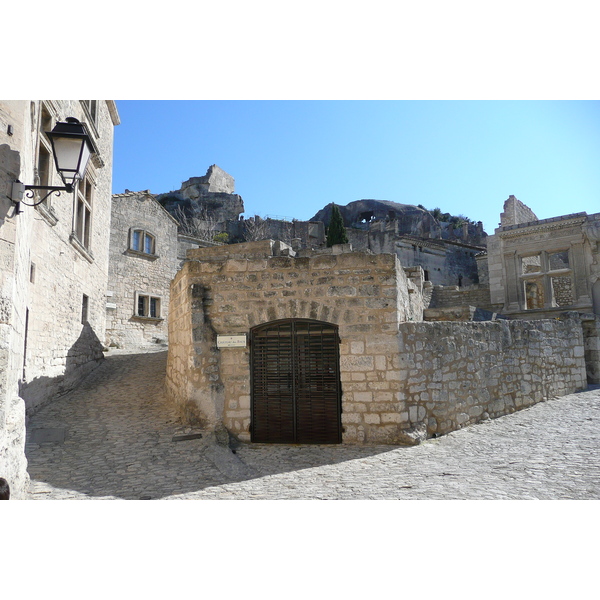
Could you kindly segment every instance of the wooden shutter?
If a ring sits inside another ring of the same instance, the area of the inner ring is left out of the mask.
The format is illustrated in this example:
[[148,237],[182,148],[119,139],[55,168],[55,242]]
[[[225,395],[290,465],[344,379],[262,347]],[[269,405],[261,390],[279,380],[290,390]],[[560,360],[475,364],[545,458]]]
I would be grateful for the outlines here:
[[318,444],[337,443],[341,442],[339,355],[339,338],[337,326],[321,322],[298,319],[274,322],[255,328],[251,333],[252,442]]

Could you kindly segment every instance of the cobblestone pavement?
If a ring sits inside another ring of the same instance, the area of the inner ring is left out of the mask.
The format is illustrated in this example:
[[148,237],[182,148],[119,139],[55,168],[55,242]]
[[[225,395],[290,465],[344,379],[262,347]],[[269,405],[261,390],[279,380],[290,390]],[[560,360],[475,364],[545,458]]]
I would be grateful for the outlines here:
[[457,431],[412,447],[376,446],[369,447],[260,445],[242,444],[233,451],[217,443],[214,436],[184,428],[165,398],[163,386],[166,352],[125,353],[112,351],[103,364],[90,375],[77,390],[54,401],[33,416],[28,426],[27,454],[31,479],[29,499],[44,499],[600,499],[600,385],[585,392],[550,400],[520,412]]

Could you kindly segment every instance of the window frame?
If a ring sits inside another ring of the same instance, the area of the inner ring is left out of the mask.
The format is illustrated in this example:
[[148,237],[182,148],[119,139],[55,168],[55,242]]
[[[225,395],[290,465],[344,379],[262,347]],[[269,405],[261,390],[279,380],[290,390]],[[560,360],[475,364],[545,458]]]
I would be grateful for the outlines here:
[[[52,156],[51,143],[45,132],[51,131],[53,127],[53,122],[58,120],[56,114],[45,102],[41,102],[39,111],[37,144],[35,157],[34,178],[34,185],[43,186],[52,186],[54,182],[55,171]],[[53,209],[52,202],[52,193],[44,199],[44,201],[34,206],[49,225],[54,226],[58,222],[58,218]],[[35,201],[39,202],[46,193],[40,190],[35,190]]]
[[[520,254],[518,256],[519,278],[522,297],[522,308],[524,311],[543,310],[557,308],[563,310],[576,304],[575,282],[574,273],[571,266],[573,261],[571,250],[568,246],[549,250],[542,250]],[[571,282],[571,295],[572,303],[567,305],[558,305],[556,301],[556,295],[553,283],[553,278],[568,277]],[[537,283],[541,288],[543,296],[543,306],[530,308],[528,306],[527,283]],[[566,252],[569,267],[555,269],[551,269],[551,260],[549,256]],[[540,267],[539,271],[524,273],[524,268],[523,259],[540,256]]]
[[[149,258],[159,258],[156,253],[157,237],[154,233],[146,229],[139,227],[132,227],[129,232],[128,239],[128,246],[127,251],[133,254]],[[140,234],[139,243],[137,249],[134,245],[134,241],[138,232]],[[150,246],[151,252],[146,252],[147,241],[150,240],[151,248]]]
[[86,174],[82,180],[77,183],[74,195],[73,224],[72,233],[82,247],[88,252],[90,252],[92,243],[92,233],[94,194],[95,185],[92,179],[86,170]]
[[[134,297],[134,311],[133,318],[140,320],[152,321],[154,322],[163,321],[162,311],[163,305],[162,300],[162,296],[146,292],[142,292],[136,291]],[[140,300],[142,303],[142,314],[140,314]],[[151,315],[154,311],[154,316]]]

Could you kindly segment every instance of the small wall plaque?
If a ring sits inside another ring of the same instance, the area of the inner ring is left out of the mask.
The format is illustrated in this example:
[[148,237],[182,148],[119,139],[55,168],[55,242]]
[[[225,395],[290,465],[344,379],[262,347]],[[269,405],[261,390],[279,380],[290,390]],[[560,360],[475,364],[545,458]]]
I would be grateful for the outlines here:
[[217,348],[224,348],[243,347],[247,347],[247,339],[245,333],[240,335],[217,335]]

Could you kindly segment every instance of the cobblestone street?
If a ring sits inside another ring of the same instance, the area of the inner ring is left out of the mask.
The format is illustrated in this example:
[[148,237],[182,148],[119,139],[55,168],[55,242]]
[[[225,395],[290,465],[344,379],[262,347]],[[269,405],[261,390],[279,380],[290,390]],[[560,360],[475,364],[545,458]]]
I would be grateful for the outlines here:
[[182,427],[162,392],[166,351],[133,354],[112,351],[102,365],[88,377],[78,389],[54,401],[32,417],[28,426],[27,454],[31,479],[29,499],[460,499],[600,499],[600,387],[548,401],[523,411],[482,423],[412,447],[305,446],[241,445],[233,450],[216,442],[215,437]]

